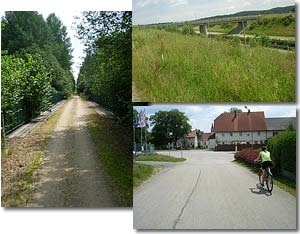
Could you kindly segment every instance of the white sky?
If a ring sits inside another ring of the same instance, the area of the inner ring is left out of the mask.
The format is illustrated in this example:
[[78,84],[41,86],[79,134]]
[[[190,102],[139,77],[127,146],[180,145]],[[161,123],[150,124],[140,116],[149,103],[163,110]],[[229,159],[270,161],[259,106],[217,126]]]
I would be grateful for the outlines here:
[[[182,112],[190,119],[190,123],[193,129],[200,129],[201,131],[210,132],[211,126],[215,118],[221,114],[226,111],[228,112],[231,107],[236,107],[240,109],[244,112],[247,111],[244,105],[234,105],[236,104],[228,105],[199,105],[201,104],[194,105],[190,104],[182,105],[183,104],[163,105],[155,104],[151,106],[135,106],[134,108],[139,111],[146,109],[145,110],[145,114],[149,117],[160,110],[164,111],[168,111],[173,109],[177,109]],[[296,117],[296,105],[270,105],[266,106],[260,105],[250,105],[252,104],[246,106],[253,112],[256,111],[265,111],[265,117]]]
[[210,16],[236,13],[237,12],[249,10],[259,10],[270,9],[275,7],[292,5],[295,4],[294,0],[133,0],[133,25],[142,24],[175,21],[179,21],[192,20]]

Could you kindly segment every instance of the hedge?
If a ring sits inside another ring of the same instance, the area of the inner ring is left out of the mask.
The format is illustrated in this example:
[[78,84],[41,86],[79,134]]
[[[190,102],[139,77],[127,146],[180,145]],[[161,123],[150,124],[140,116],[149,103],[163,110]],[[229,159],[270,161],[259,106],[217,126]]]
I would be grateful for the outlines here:
[[235,159],[245,162],[248,164],[253,165],[255,165],[254,161],[258,156],[258,151],[256,150],[252,150],[254,149],[246,148],[248,149],[244,149],[235,153],[234,158],[235,156]]
[[280,168],[281,169],[286,170],[290,172],[295,175],[296,175],[296,131],[286,131],[284,132],[279,134],[273,137],[268,140],[268,150],[271,152],[272,158],[276,163],[276,166]]

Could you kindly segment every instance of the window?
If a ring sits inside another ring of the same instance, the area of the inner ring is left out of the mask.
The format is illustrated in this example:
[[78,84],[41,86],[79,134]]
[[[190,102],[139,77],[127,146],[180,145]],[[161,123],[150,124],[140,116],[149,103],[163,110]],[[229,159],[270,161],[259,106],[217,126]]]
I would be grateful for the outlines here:
[[225,133],[222,133],[222,137],[226,136],[225,135]]
[[278,132],[273,132],[273,136],[278,135]]
[[230,136],[233,136],[233,134],[234,133],[230,132]]
[[257,134],[259,137],[261,135],[260,131],[258,131]]
[[243,135],[241,131],[239,134],[239,136],[242,136]]

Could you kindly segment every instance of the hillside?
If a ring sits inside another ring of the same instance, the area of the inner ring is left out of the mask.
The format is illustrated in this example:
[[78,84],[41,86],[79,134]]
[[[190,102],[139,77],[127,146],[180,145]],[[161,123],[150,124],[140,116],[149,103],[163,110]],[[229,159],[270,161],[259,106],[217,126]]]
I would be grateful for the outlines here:
[[295,13],[295,6],[293,5],[294,6],[278,7],[267,10],[260,10],[246,11],[238,12],[233,14],[223,15],[219,15],[211,17],[201,18],[204,19],[213,19],[222,18],[243,16],[256,15],[273,14],[293,13]]
[[265,15],[259,18],[250,25],[246,30],[246,34],[273,36],[294,37],[295,35],[295,16],[294,12],[289,14],[275,14]]

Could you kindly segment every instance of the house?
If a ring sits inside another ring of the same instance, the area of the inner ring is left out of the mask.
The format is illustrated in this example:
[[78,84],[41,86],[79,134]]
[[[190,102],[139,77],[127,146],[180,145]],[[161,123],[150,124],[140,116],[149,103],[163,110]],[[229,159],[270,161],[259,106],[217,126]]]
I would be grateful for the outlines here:
[[296,129],[297,122],[296,117],[286,117],[282,118],[267,118],[265,119],[267,127],[267,139],[271,138],[273,136],[277,135],[281,132],[284,131],[291,125]]
[[287,129],[291,122],[296,127],[296,117],[288,118],[265,118],[264,112],[252,112],[251,111],[238,113],[237,112],[229,113],[225,112],[218,116],[214,121],[212,129],[212,133],[209,139],[209,148],[219,150],[235,150],[237,146],[239,150],[247,146],[254,146],[257,148],[266,143],[269,138]]
[[196,130],[194,130],[190,132],[184,137],[179,139],[176,144],[178,146],[176,147],[189,148],[197,148],[198,146],[198,139]]
[[208,148],[209,142],[209,140],[211,133],[203,133],[200,138],[199,141],[199,146],[204,148]]

